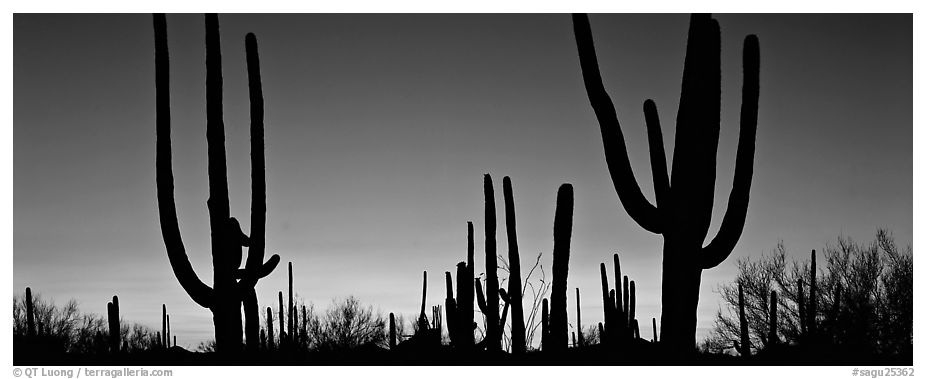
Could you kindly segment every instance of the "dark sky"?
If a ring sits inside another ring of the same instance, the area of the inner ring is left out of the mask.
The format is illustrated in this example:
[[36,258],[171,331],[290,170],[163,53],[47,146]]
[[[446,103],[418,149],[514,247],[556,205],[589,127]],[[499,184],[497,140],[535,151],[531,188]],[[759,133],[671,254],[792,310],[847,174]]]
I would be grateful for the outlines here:
[[[420,304],[421,271],[429,270],[429,304],[443,303],[443,273],[465,258],[467,219],[476,224],[477,266],[484,267],[482,174],[492,173],[501,205],[501,177],[511,175],[516,200],[523,275],[540,252],[549,279],[555,192],[561,182],[575,186],[575,219],[568,286],[583,290],[583,325],[600,321],[598,265],[619,251],[624,272],[637,282],[638,316],[644,325],[659,313],[662,238],[637,226],[621,207],[606,168],[599,129],[582,83],[569,14],[444,15],[221,15],[228,171],[232,213],[249,230],[249,133],[244,34],[254,31],[259,39],[265,100],[268,195],[267,249],[282,256],[284,264],[257,286],[262,307],[269,305],[286,286],[285,262],[293,261],[297,296],[324,309],[332,299],[353,295],[383,311],[413,315]],[[103,314],[108,298],[118,293],[125,318],[158,327],[161,303],[167,303],[180,344],[191,347],[212,336],[211,314],[193,303],[180,287],[170,269],[159,229],[154,177],[155,137],[153,33],[150,15],[15,15],[13,19],[14,129],[14,287],[17,293],[27,286],[60,302],[76,297],[83,310]],[[754,180],[745,231],[730,259],[703,274],[699,312],[699,339],[711,328],[718,306],[717,285],[734,279],[737,259],[769,252],[780,239],[800,259],[842,234],[867,242],[878,227],[890,228],[901,245],[912,243],[912,15],[730,15],[722,14],[723,106],[713,225],[709,237],[718,229],[731,185],[739,118],[742,40],[748,33],[760,36],[761,88]],[[650,97],[659,105],[667,154],[671,158],[688,19],[687,15],[591,15],[603,78],[621,119],[631,161],[644,193],[653,198],[641,103]],[[212,283],[207,210],[203,19],[201,15],[169,15],[174,172],[180,225],[188,253],[201,278]],[[499,222],[499,253],[506,254],[504,224]]]

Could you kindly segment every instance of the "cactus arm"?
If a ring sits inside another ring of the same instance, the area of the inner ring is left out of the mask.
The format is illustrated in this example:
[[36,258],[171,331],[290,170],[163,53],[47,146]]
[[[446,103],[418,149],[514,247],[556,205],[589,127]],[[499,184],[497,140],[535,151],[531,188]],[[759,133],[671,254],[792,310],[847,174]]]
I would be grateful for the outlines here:
[[218,15],[208,13],[205,17],[206,29],[206,102],[207,130],[206,135],[207,143],[209,196],[207,203],[209,214],[214,273],[218,283],[228,281],[225,277],[228,263],[225,249],[229,243],[225,237],[225,225],[230,213],[227,180],[227,168],[225,156],[225,141],[222,102],[223,96],[222,72]]
[[659,234],[663,229],[657,210],[644,196],[634,176],[627,153],[624,139],[614,106],[602,83],[590,27],[587,14],[573,14],[573,22],[581,68],[585,87],[591,104],[600,125],[608,168],[618,196],[629,216],[643,228],[648,231]]
[[650,158],[653,178],[657,209],[666,209],[670,190],[669,180],[666,163],[666,159],[662,133],[656,105],[653,100],[649,99],[644,102],[644,113],[647,129]]
[[478,307],[483,314],[488,314],[488,309],[485,297],[483,294],[482,286],[480,281],[477,277],[475,280],[476,294]]
[[182,287],[195,302],[206,309],[212,306],[212,289],[200,280],[193,268],[186,253],[179,228],[174,197],[173,177],[171,163],[172,159],[170,129],[169,58],[167,37],[166,18],[165,14],[154,14],[153,19],[155,35],[156,89],[157,138],[156,147],[156,173],[158,208],[162,235],[172,269]]
[[735,165],[735,169],[733,185],[728,202],[728,207],[717,235],[702,251],[701,265],[704,269],[715,267],[729,256],[742,233],[745,222],[753,173],[759,90],[759,49],[758,40],[755,35],[750,35],[745,38],[743,55],[744,81],[742,93],[743,98],[740,119],[740,132]]
[[262,91],[258,50],[256,36],[252,33],[248,33],[246,37],[246,55],[248,75],[251,119],[251,158],[252,180],[251,221],[251,233],[246,266],[248,273],[253,271],[254,275],[247,275],[243,278],[241,287],[252,288],[258,280],[270,274],[279,262],[279,258],[275,253],[266,263],[262,263],[265,255],[266,221],[266,187],[264,141],[264,104]]

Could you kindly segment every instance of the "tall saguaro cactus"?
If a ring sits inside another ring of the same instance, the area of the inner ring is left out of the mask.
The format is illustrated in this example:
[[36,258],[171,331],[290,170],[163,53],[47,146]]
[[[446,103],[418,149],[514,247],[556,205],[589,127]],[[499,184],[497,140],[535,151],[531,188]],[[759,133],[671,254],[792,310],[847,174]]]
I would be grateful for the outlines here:
[[625,210],[644,230],[664,235],[662,295],[662,340],[669,347],[680,352],[689,352],[694,350],[698,299],[702,270],[715,267],[729,256],[742,233],[745,222],[753,171],[759,88],[759,50],[757,37],[750,35],[745,38],[743,57],[744,75],[739,139],[732,190],[730,194],[728,207],[717,236],[708,244],[704,244],[710,224],[715,182],[720,119],[720,30],[718,22],[709,15],[695,15],[691,17],[679,108],[676,123],[675,150],[669,179],[662,136],[655,102],[646,99],[644,106],[656,199],[655,206],[644,197],[631,168],[622,132],[614,106],[602,83],[588,18],[585,14],[577,14],[572,17],[585,89],[600,125],[608,168],[618,196]]
[[490,175],[485,173],[484,178],[485,212],[485,245],[486,271],[485,306],[484,311],[486,319],[486,350],[491,351],[501,351],[501,332],[499,324],[498,293],[499,287],[497,275],[496,242],[496,211],[493,182]]
[[553,259],[553,279],[551,291],[550,312],[550,334],[548,338],[551,345],[551,350],[558,351],[566,348],[568,343],[567,296],[567,287],[568,268],[573,220],[574,198],[572,184],[563,184],[558,189],[554,219],[554,226],[553,230],[554,236]]
[[[156,173],[158,206],[162,233],[171,266],[178,281],[194,302],[212,311],[218,352],[234,352],[241,349],[241,304],[245,305],[247,341],[259,342],[259,317],[254,287],[257,281],[270,273],[279,262],[279,256],[273,255],[267,262],[263,262],[266,212],[263,129],[263,105],[256,40],[253,34],[246,36],[246,48],[251,106],[251,144],[252,186],[251,238],[243,234],[237,221],[230,216],[226,173],[224,125],[222,118],[222,75],[218,15],[212,14],[206,15],[206,92],[209,196],[207,203],[209,214],[213,263],[213,287],[206,285],[195,273],[186,254],[179,229],[174,198],[170,130],[169,62],[166,15],[156,13],[153,17],[155,40],[156,100],[157,122]],[[249,246],[246,267],[241,271],[241,246]]]
[[511,310],[511,349],[513,354],[522,354],[526,352],[526,337],[522,299],[523,295],[520,275],[521,271],[516,228],[516,218],[512,187],[510,178],[506,175],[503,179],[503,189],[507,237],[508,242],[509,270],[508,288],[509,302]]

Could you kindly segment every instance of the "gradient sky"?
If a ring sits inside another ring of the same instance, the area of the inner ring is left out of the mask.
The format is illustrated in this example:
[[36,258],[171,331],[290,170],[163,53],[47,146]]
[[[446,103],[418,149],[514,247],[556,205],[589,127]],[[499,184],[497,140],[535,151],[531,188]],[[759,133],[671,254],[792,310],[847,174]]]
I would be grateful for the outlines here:
[[[475,222],[477,267],[484,267],[482,174],[492,173],[501,205],[501,177],[511,175],[516,202],[523,274],[540,252],[549,279],[555,190],[566,181],[575,186],[575,216],[568,286],[583,291],[583,325],[599,322],[602,315],[598,266],[619,251],[624,272],[637,282],[637,312],[643,338],[650,338],[649,318],[659,318],[662,238],[635,225],[619,202],[606,168],[599,129],[583,87],[569,15],[233,15],[221,15],[228,172],[232,215],[249,231],[249,124],[243,35],[254,31],[259,39],[265,100],[268,195],[267,249],[282,256],[283,265],[257,285],[261,307],[271,305],[286,284],[285,262],[293,261],[297,296],[324,309],[332,299],[352,295],[382,311],[410,316],[418,312],[422,270],[429,271],[428,304],[443,304],[443,273],[465,258],[467,219]],[[13,17],[14,128],[14,293],[28,286],[59,303],[75,297],[84,311],[103,314],[109,297],[119,294],[123,318],[160,328],[160,305],[166,302],[179,345],[193,347],[212,336],[211,314],[188,299],[171,272],[159,228],[154,176],[155,142],[153,30],[150,15],[17,15]],[[699,309],[698,338],[707,335],[719,305],[716,287],[735,278],[737,259],[761,255],[783,239],[792,256],[804,257],[841,234],[867,242],[879,227],[890,228],[901,245],[912,243],[912,15],[718,15],[723,39],[723,106],[712,236],[718,229],[730,189],[739,124],[742,39],[750,33],[760,36],[761,86],[755,171],[745,231],[732,255],[718,267],[704,272]],[[618,111],[637,179],[648,198],[653,199],[642,105],[650,97],[659,105],[667,154],[670,160],[689,16],[667,15],[591,15],[602,76]],[[169,15],[174,172],[180,227],[192,263],[203,280],[211,284],[211,260],[208,234],[204,87],[204,36],[202,15]],[[499,210],[499,252],[507,256],[503,215]]]

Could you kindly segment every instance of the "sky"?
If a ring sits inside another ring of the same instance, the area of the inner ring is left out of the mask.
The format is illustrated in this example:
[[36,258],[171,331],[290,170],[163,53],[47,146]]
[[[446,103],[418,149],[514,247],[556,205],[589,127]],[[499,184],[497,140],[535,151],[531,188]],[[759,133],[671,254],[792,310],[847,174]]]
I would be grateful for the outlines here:
[[[523,276],[538,255],[549,280],[552,263],[552,224],[557,186],[570,182],[575,188],[575,210],[568,285],[571,305],[575,286],[582,291],[582,325],[601,321],[599,264],[619,252],[623,271],[636,282],[638,318],[643,326],[660,313],[662,237],[645,231],[629,218],[618,200],[605,163],[600,131],[583,86],[569,14],[222,14],[221,23],[230,210],[248,231],[250,202],[249,119],[243,36],[250,31],[258,36],[266,111],[267,251],[280,255],[284,264],[257,285],[261,308],[275,304],[277,291],[286,290],[286,262],[293,262],[296,297],[324,309],[334,299],[352,295],[378,310],[412,317],[420,306],[421,272],[429,271],[428,305],[444,304],[443,274],[466,257],[466,221],[475,223],[477,274],[484,266],[483,174],[492,174],[500,206],[502,177],[511,176],[516,204]],[[28,287],[59,303],[75,298],[83,311],[102,314],[111,296],[119,295],[123,318],[159,329],[161,303],[166,304],[179,345],[190,347],[213,337],[211,314],[188,298],[172,273],[160,234],[155,187],[154,48],[150,14],[16,14],[13,18],[13,293]],[[706,338],[720,304],[716,289],[736,276],[736,260],[762,255],[782,240],[792,257],[801,259],[842,235],[871,241],[877,228],[889,228],[900,245],[912,244],[913,194],[912,15],[743,15],[721,14],[723,98],[713,221],[708,238],[717,233],[730,190],[739,125],[742,41],[748,33],[760,37],[761,65],[757,144],[749,209],[744,232],[730,258],[703,274],[698,312],[698,338]],[[653,193],[641,104],[650,97],[659,105],[667,156],[671,160],[688,21],[688,15],[593,14],[590,18],[605,86],[615,103],[638,184],[652,202]],[[187,252],[200,278],[211,284],[206,172],[204,31],[202,14],[167,15],[170,52],[173,161],[179,222]],[[498,253],[507,256],[503,211],[499,206]],[[649,327],[642,327],[642,338],[651,338]]]

